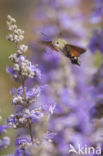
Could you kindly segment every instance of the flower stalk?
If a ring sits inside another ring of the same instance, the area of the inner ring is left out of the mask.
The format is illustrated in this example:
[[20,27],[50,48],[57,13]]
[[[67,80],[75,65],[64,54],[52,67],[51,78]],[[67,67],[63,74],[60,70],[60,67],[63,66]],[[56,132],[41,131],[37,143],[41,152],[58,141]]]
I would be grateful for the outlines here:
[[[50,105],[48,108],[46,105],[44,107],[42,103],[39,106],[37,103],[37,99],[40,95],[41,92],[47,85],[35,87],[31,87],[31,88],[26,85],[26,81],[30,79],[41,79],[41,73],[39,69],[38,70],[37,65],[32,65],[32,64],[23,54],[28,50],[28,46],[24,44],[20,44],[20,43],[24,38],[24,31],[18,28],[16,24],[16,20],[9,15],[8,14],[7,21],[7,26],[10,33],[7,37],[8,40],[16,45],[16,51],[15,53],[10,55],[9,58],[13,63],[13,67],[11,68],[10,69],[7,65],[7,72],[11,75],[12,79],[19,83],[20,87],[16,89],[17,88],[13,88],[10,93],[12,94],[12,104],[16,106],[15,107],[16,113],[10,115],[10,116],[7,120],[7,122],[9,126],[19,130],[20,135],[17,137],[15,145],[18,147],[15,153],[15,156],[19,156],[22,152],[22,156],[27,155],[29,151],[27,147],[33,146],[33,145],[37,146],[39,141],[41,146],[39,149],[39,147],[35,149],[36,151],[34,152],[38,153],[40,149],[44,148],[44,147],[43,143],[45,139],[47,143],[49,139],[45,138],[46,134],[44,133],[48,133],[48,121],[50,117],[50,114],[52,114],[55,107]],[[23,132],[21,134],[20,131],[22,128]],[[35,127],[32,126],[36,125],[35,126]]]

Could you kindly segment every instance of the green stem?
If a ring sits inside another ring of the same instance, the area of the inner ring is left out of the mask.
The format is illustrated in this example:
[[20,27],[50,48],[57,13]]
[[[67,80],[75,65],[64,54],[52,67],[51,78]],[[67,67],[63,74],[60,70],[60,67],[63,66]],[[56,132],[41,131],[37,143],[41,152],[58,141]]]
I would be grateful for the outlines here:
[[[30,122],[30,119],[28,117],[28,126],[31,139],[33,145],[34,142],[32,134],[32,126]],[[23,89],[24,99],[26,99],[26,94],[25,85],[24,81],[22,81],[22,85]]]

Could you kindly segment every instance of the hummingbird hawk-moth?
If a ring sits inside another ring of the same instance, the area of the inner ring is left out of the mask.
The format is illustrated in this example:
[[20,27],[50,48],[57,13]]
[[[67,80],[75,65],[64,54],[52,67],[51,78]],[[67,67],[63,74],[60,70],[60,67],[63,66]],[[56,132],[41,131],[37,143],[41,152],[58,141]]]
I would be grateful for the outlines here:
[[70,44],[65,40],[61,38],[58,38],[52,41],[42,41],[42,44],[43,42],[46,46],[47,45],[52,49],[58,52],[60,51],[67,57],[71,60],[72,64],[75,64],[80,65],[80,60],[79,62],[78,57],[82,54],[86,52],[86,50],[85,49],[78,46],[72,45]]

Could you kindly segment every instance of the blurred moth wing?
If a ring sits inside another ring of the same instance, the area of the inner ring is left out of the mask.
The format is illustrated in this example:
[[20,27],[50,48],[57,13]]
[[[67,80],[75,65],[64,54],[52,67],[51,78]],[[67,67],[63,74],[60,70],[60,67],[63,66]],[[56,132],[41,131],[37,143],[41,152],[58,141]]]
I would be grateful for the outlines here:
[[41,43],[48,46],[52,49],[58,52],[59,50],[53,45],[52,41],[41,41]]
[[[54,46],[52,41],[41,41],[41,43],[48,46],[52,49],[56,51],[58,51],[58,49]],[[48,35],[42,32],[41,33],[42,35],[48,37]]]

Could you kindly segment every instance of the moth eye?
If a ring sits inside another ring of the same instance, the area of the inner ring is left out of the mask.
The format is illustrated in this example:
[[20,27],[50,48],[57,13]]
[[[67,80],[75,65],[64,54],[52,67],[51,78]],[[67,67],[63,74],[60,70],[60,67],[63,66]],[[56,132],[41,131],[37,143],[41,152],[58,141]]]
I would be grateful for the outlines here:
[[56,44],[60,44],[59,43],[57,40]]

